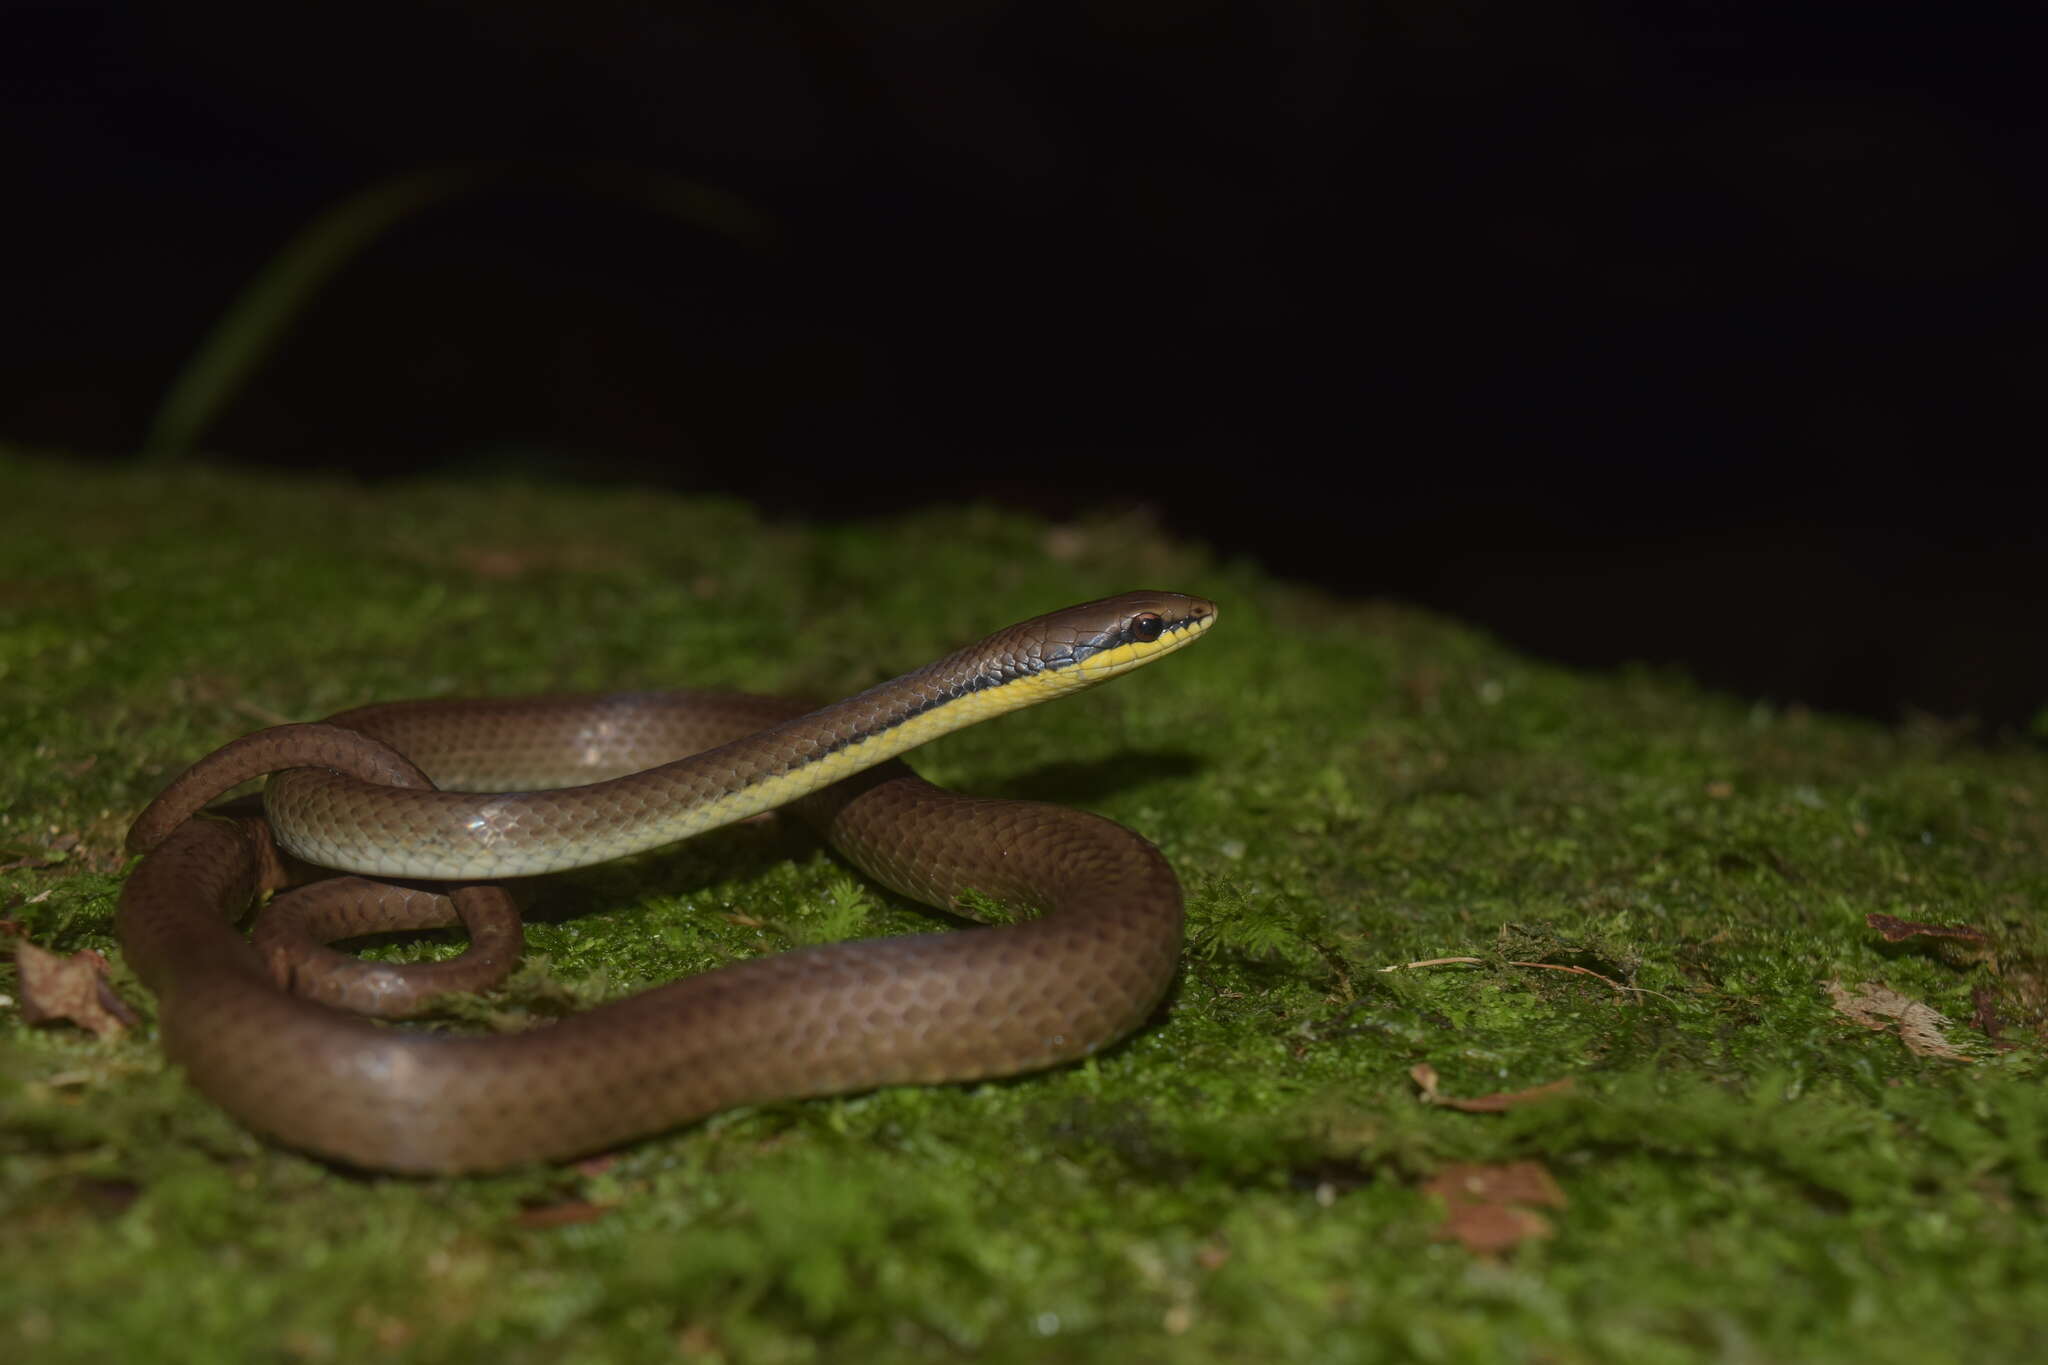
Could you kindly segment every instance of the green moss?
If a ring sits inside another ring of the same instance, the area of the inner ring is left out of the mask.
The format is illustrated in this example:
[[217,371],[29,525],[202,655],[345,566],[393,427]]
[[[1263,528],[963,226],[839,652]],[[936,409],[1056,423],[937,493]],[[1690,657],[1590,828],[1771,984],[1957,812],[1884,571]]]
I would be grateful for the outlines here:
[[[966,790],[1097,808],[1160,843],[1190,891],[1187,969],[1155,1024],[1089,1063],[1027,1078],[738,1110],[585,1165],[456,1182],[362,1179],[262,1144],[185,1089],[146,1036],[110,1044],[0,1018],[0,1356],[45,1359],[629,1361],[642,1359],[1699,1361],[2020,1359],[2048,1347],[2048,1117],[2039,1046],[2048,1000],[2048,763],[2038,751],[1970,748],[1931,725],[1896,730],[1727,701],[1662,674],[1575,675],[1518,657],[1472,631],[1397,606],[1329,601],[1119,520],[1060,527],[982,509],[815,530],[767,524],[746,508],[635,492],[471,484],[381,489],[198,473],[100,472],[0,456],[0,914],[46,948],[105,950],[132,999],[110,933],[124,823],[178,766],[242,730],[384,697],[694,684],[841,696],[1023,615],[1132,586],[1184,588],[1219,600],[1222,627],[1192,652],[1094,693],[954,735],[916,758],[928,777]],[[932,928],[934,918],[870,887],[797,834],[769,823],[552,884],[519,980],[471,1013],[559,1010],[751,955],[834,938]],[[1551,1236],[1490,1262],[1436,1236],[1442,1208],[1419,1185],[1449,1162],[1542,1161],[1568,1196]],[[1834,1012],[1827,982],[1881,981],[1947,1015],[1966,1061],[1919,1056]],[[1408,1071],[1427,1062],[1450,1097],[1575,1081],[1564,1099],[1492,1115],[1422,1105]],[[1947,940],[1882,940],[1868,913],[1974,925],[1993,937],[1991,960]],[[1994,1010],[2003,1046],[1970,1025]]]

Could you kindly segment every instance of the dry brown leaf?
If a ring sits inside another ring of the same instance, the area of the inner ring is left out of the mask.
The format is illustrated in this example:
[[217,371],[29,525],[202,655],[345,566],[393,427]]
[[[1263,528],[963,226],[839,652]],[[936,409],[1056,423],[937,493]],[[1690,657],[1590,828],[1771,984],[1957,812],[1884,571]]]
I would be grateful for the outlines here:
[[1568,1200],[1545,1166],[1535,1161],[1520,1161],[1498,1165],[1458,1164],[1442,1168],[1422,1189],[1445,1200],[1445,1216],[1434,1235],[1440,1240],[1455,1240],[1478,1255],[1496,1256],[1528,1240],[1554,1236],[1553,1222],[1535,1209],[1539,1207],[1563,1209]]
[[1836,1011],[1850,1020],[1874,1031],[1895,1031],[1908,1049],[1917,1055],[1969,1062],[1975,1059],[1949,1042],[1946,1031],[1955,1026],[1947,1018],[1924,1004],[1877,983],[1861,983],[1852,990],[1833,980],[1825,984]]
[[1575,1086],[1575,1079],[1568,1077],[1519,1091],[1494,1093],[1474,1098],[1456,1098],[1440,1094],[1438,1073],[1427,1062],[1412,1067],[1409,1074],[1419,1089],[1424,1102],[1466,1112],[1478,1113],[1503,1112],[1527,1104],[1553,1099],[1571,1093]]
[[593,1222],[608,1214],[614,1206],[610,1204],[578,1200],[567,1200],[556,1203],[532,1206],[522,1209],[516,1220],[518,1226],[525,1229],[544,1229]]
[[1496,1256],[1527,1241],[1554,1237],[1555,1227],[1544,1215],[1525,1208],[1492,1204],[1473,1204],[1451,1206],[1435,1235],[1440,1240],[1454,1240],[1478,1255]]
[[23,1020],[32,1024],[65,1019],[101,1037],[118,1036],[140,1019],[105,983],[106,959],[89,949],[66,958],[24,941],[15,948]]
[[1988,942],[1987,935],[1973,927],[1962,925],[1943,925],[1905,920],[1881,913],[1868,913],[1865,922],[1880,933],[1886,940],[1894,942],[1917,936],[1953,938],[1978,943]]

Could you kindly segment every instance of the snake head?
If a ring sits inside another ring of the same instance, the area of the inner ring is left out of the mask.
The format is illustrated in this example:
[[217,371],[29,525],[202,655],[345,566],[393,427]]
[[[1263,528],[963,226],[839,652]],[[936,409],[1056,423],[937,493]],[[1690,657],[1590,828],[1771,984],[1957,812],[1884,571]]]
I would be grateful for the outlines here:
[[1033,671],[1052,675],[1049,680],[1076,688],[1094,685],[1190,644],[1215,622],[1218,608],[1207,599],[1171,592],[1135,591],[1063,609],[1015,626]]

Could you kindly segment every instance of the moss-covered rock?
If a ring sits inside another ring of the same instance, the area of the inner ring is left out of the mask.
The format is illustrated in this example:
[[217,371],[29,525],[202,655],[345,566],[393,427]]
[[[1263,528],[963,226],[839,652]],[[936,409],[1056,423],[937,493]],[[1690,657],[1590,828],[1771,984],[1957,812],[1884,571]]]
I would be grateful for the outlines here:
[[[2020,1359],[2048,1349],[2048,1100],[2039,1083],[2048,965],[2048,758],[1969,744],[1934,725],[1886,729],[1709,696],[1670,676],[1572,674],[1512,654],[1466,628],[1393,605],[1329,600],[1120,520],[1059,527],[983,509],[819,529],[777,525],[742,507],[641,492],[477,484],[382,487],[185,472],[120,472],[0,455],[0,919],[45,948],[105,950],[130,997],[110,932],[125,822],[177,767],[241,731],[387,697],[687,685],[843,696],[1022,616],[1134,586],[1191,590],[1221,603],[1222,626],[1194,651],[1095,693],[957,734],[915,757],[925,775],[957,788],[1096,808],[1160,843],[1191,893],[1185,974],[1165,1009],[1138,1037],[1082,1065],[990,1085],[901,1090],[730,1113],[583,1165],[465,1181],[364,1180],[260,1143],[182,1086],[144,1031],[121,1042],[19,1023],[11,974],[0,984],[0,1356],[31,1360],[967,1360],[1922,1361]],[[474,1016],[551,1010],[800,942],[934,928],[932,916],[873,890],[797,833],[747,826],[666,854],[555,881],[520,978]],[[1514,1162],[1537,1162],[1560,1198],[1505,1207],[1494,1252],[1425,1184]],[[1921,1052],[1842,1013],[1830,987],[1879,983],[1941,1015],[1946,1052]],[[1867,915],[1977,929],[1981,940],[1877,933]]]

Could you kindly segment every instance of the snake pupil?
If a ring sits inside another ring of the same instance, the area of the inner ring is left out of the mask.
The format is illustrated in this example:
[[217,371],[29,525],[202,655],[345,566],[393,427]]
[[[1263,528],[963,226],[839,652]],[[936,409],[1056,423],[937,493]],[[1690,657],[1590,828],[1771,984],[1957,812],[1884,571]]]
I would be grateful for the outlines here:
[[1157,640],[1163,632],[1165,622],[1159,615],[1147,612],[1135,616],[1130,623],[1129,632],[1133,637],[1142,642],[1151,642]]

